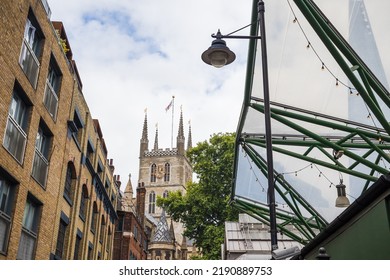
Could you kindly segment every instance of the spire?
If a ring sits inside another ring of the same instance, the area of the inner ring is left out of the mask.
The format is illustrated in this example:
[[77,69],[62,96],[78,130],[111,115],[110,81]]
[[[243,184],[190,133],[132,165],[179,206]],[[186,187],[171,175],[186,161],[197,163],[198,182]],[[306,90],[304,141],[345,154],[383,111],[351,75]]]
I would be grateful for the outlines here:
[[191,149],[192,147],[192,138],[191,125],[191,121],[187,122],[189,123],[189,130],[188,137],[187,150]]
[[144,153],[144,152],[148,150],[148,142],[149,144],[148,137],[148,133],[147,116],[147,109],[145,109],[145,115],[143,127],[142,136],[140,142],[140,157],[142,157]]
[[124,195],[124,203],[125,211],[131,211],[130,207],[134,204],[132,203],[133,199],[133,189],[131,181],[131,174],[129,174],[129,177],[128,182],[125,188]]
[[181,109],[180,117],[178,133],[177,140],[177,146],[178,152],[179,154],[184,155],[185,150],[184,147],[185,138],[184,136],[183,119],[183,114]]
[[158,123],[156,123],[156,130],[155,135],[154,150],[157,151],[158,149]]
[[178,137],[176,138],[184,139],[184,135],[183,120],[183,113],[181,109],[180,116],[179,124]]
[[152,239],[152,242],[170,242],[174,241],[172,239],[170,228],[168,227],[168,223],[166,219],[165,212],[164,210],[163,210],[159,221],[157,225],[156,231]]
[[143,127],[142,136],[141,141],[148,141],[148,133],[147,118],[147,112],[145,108],[145,115]]

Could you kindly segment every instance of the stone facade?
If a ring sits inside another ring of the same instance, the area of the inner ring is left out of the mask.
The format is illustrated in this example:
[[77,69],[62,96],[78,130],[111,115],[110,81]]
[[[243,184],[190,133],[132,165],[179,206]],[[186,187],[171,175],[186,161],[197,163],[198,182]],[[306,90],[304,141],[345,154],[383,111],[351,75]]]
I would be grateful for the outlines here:
[[99,122],[92,117],[82,92],[82,84],[63,25],[59,22],[50,22],[50,10],[45,0],[28,0],[24,1],[4,1],[0,7],[0,136],[0,259],[111,259],[114,235],[114,225],[117,218],[116,209],[120,183],[114,172],[113,161],[107,159],[107,150]]
[[[187,259],[187,240],[183,235],[184,229],[182,224],[172,221],[169,216],[165,217],[165,214],[161,208],[156,205],[157,197],[169,195],[169,192],[180,191],[184,194],[186,193],[186,184],[192,180],[192,168],[186,156],[186,152],[191,146],[192,141],[191,128],[189,130],[187,149],[185,147],[185,141],[183,123],[183,116],[181,111],[178,133],[176,144],[176,148],[168,149],[160,149],[158,145],[158,130],[156,129],[155,139],[153,148],[149,150],[149,144],[147,126],[147,115],[145,115],[142,137],[140,141],[140,149],[139,182],[144,184],[146,190],[145,201],[145,208],[146,216],[155,221],[151,229],[151,234],[148,246],[148,259]],[[166,219],[167,227],[167,232],[164,233],[159,227],[162,218]],[[156,239],[156,233],[170,235],[171,238]]]

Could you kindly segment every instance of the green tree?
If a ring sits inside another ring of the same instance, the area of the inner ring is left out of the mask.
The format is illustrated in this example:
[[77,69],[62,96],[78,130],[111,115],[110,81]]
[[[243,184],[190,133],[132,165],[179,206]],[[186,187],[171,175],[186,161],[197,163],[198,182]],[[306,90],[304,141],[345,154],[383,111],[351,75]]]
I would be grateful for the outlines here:
[[179,192],[171,192],[167,198],[158,197],[157,202],[157,206],[162,206],[171,217],[176,221],[182,222],[186,228],[184,234],[195,241],[196,246],[202,250],[203,259],[220,259],[221,251],[221,245],[224,241],[224,221],[236,221],[238,217],[238,211],[229,204],[232,185],[235,135],[234,133],[221,133],[212,135],[209,141],[201,142],[187,152],[187,156],[192,164],[194,173],[197,175],[197,180],[188,184],[186,195]]

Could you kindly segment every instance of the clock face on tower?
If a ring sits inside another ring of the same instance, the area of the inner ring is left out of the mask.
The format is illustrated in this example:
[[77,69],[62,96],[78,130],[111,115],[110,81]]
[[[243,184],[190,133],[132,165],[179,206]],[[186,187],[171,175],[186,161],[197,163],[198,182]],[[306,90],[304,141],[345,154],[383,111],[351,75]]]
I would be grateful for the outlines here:
[[156,174],[157,178],[161,179],[165,174],[165,169],[164,165],[160,164],[162,165],[158,165],[157,167],[157,171]]

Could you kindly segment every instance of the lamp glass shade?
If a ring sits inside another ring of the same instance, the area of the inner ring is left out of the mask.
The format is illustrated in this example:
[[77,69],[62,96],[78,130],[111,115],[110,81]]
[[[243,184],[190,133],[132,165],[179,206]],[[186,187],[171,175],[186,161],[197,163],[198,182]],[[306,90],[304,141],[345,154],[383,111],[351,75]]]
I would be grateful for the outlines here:
[[228,57],[227,53],[223,51],[218,51],[218,50],[209,54],[210,61],[212,66],[219,68],[225,66],[227,62],[227,57]]

